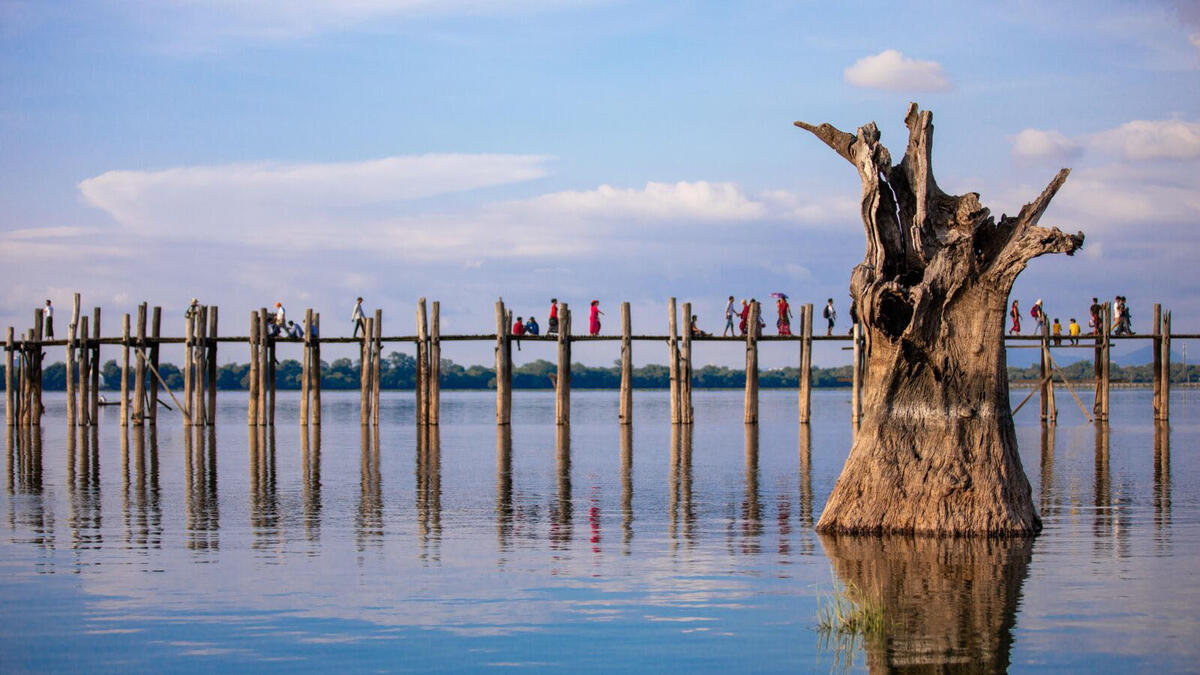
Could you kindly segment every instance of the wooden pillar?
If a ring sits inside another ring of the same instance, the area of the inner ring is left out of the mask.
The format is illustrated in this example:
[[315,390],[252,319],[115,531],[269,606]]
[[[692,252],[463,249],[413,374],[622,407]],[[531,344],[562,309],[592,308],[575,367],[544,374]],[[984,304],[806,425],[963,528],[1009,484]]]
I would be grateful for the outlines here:
[[7,330],[5,349],[5,390],[6,412],[6,425],[10,427],[14,425],[15,421],[14,408],[16,404],[16,398],[14,388],[14,351],[14,328],[10,325]]
[[272,340],[268,327],[269,318],[266,308],[260,308],[258,323],[259,327],[258,372],[258,426],[267,426],[269,417],[269,362],[270,354],[269,345]]
[[1162,390],[1163,386],[1162,351],[1162,315],[1160,303],[1154,303],[1153,308],[1152,341],[1153,395],[1153,412],[1155,420],[1162,420]]
[[860,323],[854,322],[851,329],[852,343],[852,382],[851,419],[853,428],[857,430],[862,416],[862,399],[863,343]]
[[624,425],[632,424],[632,393],[633,385],[632,362],[631,315],[630,302],[621,302],[621,320],[622,324],[620,364],[621,372],[619,403],[619,422]]
[[370,419],[370,399],[369,395],[371,383],[371,347],[374,317],[365,317],[365,329],[362,339],[360,365],[360,422],[361,426],[368,426]]
[[560,329],[558,335],[558,353],[556,387],[556,424],[560,426],[570,425],[570,419],[571,341],[570,337],[571,325],[571,317],[568,303],[562,302],[559,306],[559,319]]
[[669,405],[670,423],[679,425],[682,417],[680,412],[679,395],[679,360],[678,337],[678,323],[676,297],[670,297],[668,303],[668,360],[669,382]]
[[382,343],[382,310],[377,308],[375,314],[373,325],[371,386],[372,386],[371,397],[372,424],[377,427],[379,423],[380,412],[379,407],[380,402]]
[[92,328],[94,341],[91,362],[91,408],[90,417],[93,424],[98,425],[99,419],[99,395],[101,360],[101,347],[100,343],[101,333],[101,308],[95,307],[93,311],[93,323]]
[[313,340],[313,348],[312,381],[311,385],[312,397],[311,412],[313,425],[321,425],[321,376],[320,337],[321,333],[320,324],[320,313],[314,313],[314,325],[316,329],[316,336]]
[[275,421],[276,400],[277,388],[277,360],[276,355],[277,341],[276,337],[269,337],[267,345],[268,400],[267,419],[267,425],[273,428]]
[[145,400],[146,392],[145,381],[147,372],[146,367],[145,341],[147,329],[147,305],[144,301],[137,306],[136,333],[136,361],[133,388],[133,405],[131,421],[140,427],[144,422],[145,414]]
[[798,415],[800,423],[808,423],[811,418],[811,368],[813,321],[813,307],[811,303],[806,303],[801,310],[801,336],[800,347]]
[[507,314],[503,300],[499,299],[495,305],[496,343],[495,375],[497,399],[497,425],[508,425],[511,421],[511,328],[507,323]]
[[1109,363],[1110,331],[1111,306],[1106,302],[1101,311],[1101,324],[1099,328],[1096,343],[1094,368],[1095,386],[1094,405],[1093,412],[1096,420],[1106,424],[1108,420],[1108,403],[1110,367]]
[[679,382],[680,401],[679,405],[681,422],[687,424],[693,424],[692,387],[692,365],[691,350],[692,338],[691,303],[686,301],[683,305],[683,324],[682,345],[680,353]]
[[67,401],[67,415],[69,427],[76,427],[78,420],[77,413],[78,407],[76,382],[78,377],[77,349],[77,338],[79,326],[79,316],[80,294],[75,292],[73,299],[73,309],[71,322],[68,326],[66,353],[66,376],[65,380]]
[[1039,366],[1039,389],[1040,419],[1044,424],[1050,419],[1049,412],[1049,391],[1048,387],[1049,381],[1048,375],[1050,370],[1048,355],[1049,329],[1047,322],[1043,320],[1041,326],[1041,332],[1039,346],[1040,359]]
[[427,351],[427,328],[426,299],[422,296],[418,301],[416,313],[416,357],[414,391],[415,409],[415,417],[417,425],[424,426],[428,424],[428,401],[429,357]]
[[[306,427],[310,424],[309,412],[311,375],[310,370],[312,366],[312,343],[311,334],[313,313],[311,308],[306,308],[303,324],[303,342],[300,409],[299,424]],[[304,438],[309,438],[305,433]]]
[[189,314],[185,320],[184,349],[184,360],[182,368],[183,381],[183,403],[188,409],[188,413],[185,417],[185,425],[192,425],[196,421],[193,390],[193,361],[194,355],[193,342],[195,331],[195,325],[199,315],[190,307]]
[[126,427],[129,422],[129,376],[130,354],[130,316],[127,312],[123,317],[122,342],[123,350],[121,374],[121,399],[120,404],[121,426]]
[[200,306],[194,324],[193,350],[194,354],[192,361],[194,369],[192,380],[194,395],[194,402],[190,404],[192,412],[192,424],[198,426],[204,426],[208,417],[206,411],[207,405],[205,384],[207,371],[206,364],[206,350],[208,330],[208,306]]
[[251,311],[249,319],[249,335],[248,342],[249,366],[247,375],[248,395],[248,426],[257,426],[259,422],[259,380],[258,371],[261,361],[259,354],[260,331],[259,316],[258,311]]
[[758,324],[760,304],[755,300],[751,305],[747,323],[746,340],[746,360],[744,410],[744,424],[756,424],[758,420],[759,405],[758,340],[759,335]]
[[217,340],[218,334],[218,306],[210,306],[209,311],[209,317],[208,340],[205,360],[207,368],[208,397],[207,412],[207,422],[210,426],[215,424],[217,391],[218,369],[217,354],[218,344]]
[[1171,342],[1172,311],[1166,311],[1162,319],[1162,367],[1162,382],[1161,399],[1162,421],[1169,421],[1170,417],[1171,356],[1170,354]]
[[427,417],[429,425],[439,425],[440,421],[440,301],[433,301],[431,308],[429,359],[429,371],[427,381]]
[[89,318],[85,315],[80,318],[79,330],[80,340],[78,344],[79,361],[78,366],[78,384],[79,396],[78,417],[80,426],[89,426],[92,422],[90,415],[90,398],[92,394],[89,390],[90,373]]
[[42,344],[44,337],[44,317],[43,310],[39,309],[35,311],[36,323],[34,334],[34,341],[31,362],[33,368],[32,373],[32,402],[30,406],[32,425],[39,428],[44,410],[42,393],[43,389],[43,357],[44,349]]
[[[151,326],[151,341],[149,349],[150,365],[154,372],[161,373],[159,369],[160,361],[160,347],[162,310],[161,306],[155,306],[152,313]],[[149,424],[156,427],[157,418],[159,391],[160,384],[157,377],[150,379]]]

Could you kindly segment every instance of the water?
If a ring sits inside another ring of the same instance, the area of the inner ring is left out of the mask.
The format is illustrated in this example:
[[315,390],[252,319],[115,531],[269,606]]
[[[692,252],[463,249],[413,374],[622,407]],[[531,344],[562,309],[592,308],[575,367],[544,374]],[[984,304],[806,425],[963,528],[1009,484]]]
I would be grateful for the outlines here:
[[[305,441],[291,397],[281,394],[275,435],[258,440],[246,431],[244,394],[221,393],[217,431],[189,438],[174,415],[164,412],[157,435],[130,430],[127,446],[110,407],[96,437],[68,443],[62,398],[51,398],[40,441],[9,449],[0,514],[0,671],[62,671],[328,669],[415,671],[515,666],[544,670],[835,670],[941,666],[952,669],[1193,671],[1200,656],[1200,500],[1195,392],[1175,394],[1172,429],[1155,431],[1147,390],[1113,390],[1111,431],[1097,434],[1067,396],[1060,399],[1060,425],[1044,435],[1030,408],[1018,415],[1019,446],[1046,529],[1034,541],[819,537],[812,530],[850,446],[848,391],[818,391],[808,432],[797,426],[795,392],[763,392],[758,433],[741,425],[741,392],[696,392],[696,425],[690,436],[671,432],[663,392],[635,392],[635,425],[627,437],[616,423],[616,392],[575,392],[573,427],[562,435],[553,424],[553,393],[516,392],[510,434],[494,426],[494,395],[484,392],[443,393],[441,432],[418,445],[411,394],[384,392],[378,436],[362,436],[355,393],[326,395],[321,439]],[[886,638],[839,648],[815,631],[818,603],[836,578],[883,605],[890,622]]]

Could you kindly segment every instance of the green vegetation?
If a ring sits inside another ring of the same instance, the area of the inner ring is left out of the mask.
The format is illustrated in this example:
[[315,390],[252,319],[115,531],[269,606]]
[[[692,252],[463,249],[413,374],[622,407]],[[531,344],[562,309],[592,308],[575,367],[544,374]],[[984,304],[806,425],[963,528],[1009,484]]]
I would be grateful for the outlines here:
[[879,641],[883,638],[888,627],[888,620],[882,605],[867,600],[859,601],[850,596],[865,597],[853,584],[842,586],[834,576],[831,594],[818,596],[817,631],[820,637],[819,650],[824,653],[832,652],[835,656],[835,670],[847,670],[853,662],[854,655],[862,646],[865,640]]
[[[441,385],[443,389],[495,389],[493,368],[476,365],[465,367],[443,358],[441,366]],[[415,359],[407,354],[391,352],[381,362],[381,389],[413,389],[415,380]],[[358,390],[360,368],[357,361],[342,357],[331,362],[322,361],[322,388],[328,390]],[[620,381],[619,366],[594,367],[576,363],[572,365],[572,387],[583,389],[617,389]],[[548,360],[538,360],[513,368],[513,385],[514,389],[552,389],[556,365]],[[710,365],[693,371],[694,388],[737,389],[744,386],[744,370]],[[641,389],[667,388],[670,382],[667,366],[652,364],[634,369],[634,387]],[[813,386],[818,388],[849,387],[851,375],[850,365],[831,368],[813,367]],[[796,388],[799,381],[799,370],[796,366],[760,371],[760,388]],[[226,364],[218,369],[218,390],[246,390],[249,364]],[[277,386],[279,390],[299,390],[302,367],[298,360],[288,359],[279,362],[276,372]],[[1121,367],[1114,364],[1111,371],[1113,382],[1150,383],[1153,379],[1150,365]],[[43,375],[44,388],[49,391],[65,391],[65,364],[58,362],[46,366]],[[1172,364],[1172,382],[1200,381],[1200,365]],[[120,368],[115,360],[108,360],[102,367],[102,388],[112,390],[119,389]],[[1091,362],[1079,362],[1064,367],[1063,371],[1071,381],[1091,380]],[[173,390],[183,386],[182,374],[177,366],[164,362],[159,368],[162,377]],[[1010,381],[1038,381],[1038,368],[1009,367]]]

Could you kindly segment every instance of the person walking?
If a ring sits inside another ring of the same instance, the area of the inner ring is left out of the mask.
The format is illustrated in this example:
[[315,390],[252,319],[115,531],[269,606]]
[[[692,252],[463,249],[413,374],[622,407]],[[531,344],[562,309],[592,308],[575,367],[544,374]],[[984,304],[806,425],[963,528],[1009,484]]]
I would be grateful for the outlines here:
[[1014,299],[1011,306],[1009,314],[1012,322],[1009,332],[1011,334],[1020,334],[1020,312],[1017,299]]
[[1079,345],[1078,338],[1080,334],[1080,326],[1076,321],[1076,319],[1072,317],[1069,322],[1068,327],[1068,333],[1070,336],[1072,345]]
[[1043,307],[1042,299],[1039,298],[1031,309],[1031,316],[1036,320],[1036,334],[1041,335],[1044,327],[1046,324],[1046,316]]
[[782,336],[789,336],[792,334],[790,330],[790,319],[792,315],[787,299],[786,295],[780,294],[777,303],[777,309],[778,315],[777,324],[778,334]]
[[600,316],[604,314],[598,307],[598,300],[593,300],[590,305],[589,330],[591,336],[596,336],[599,334],[601,327]]
[[836,311],[833,303],[833,299],[829,298],[826,305],[823,310],[823,316],[827,321],[827,336],[831,335],[836,322]]
[[730,295],[725,308],[725,328],[721,336],[736,335],[734,324],[734,319],[736,312],[734,307],[735,301],[734,296]]
[[353,332],[352,337],[357,337],[360,330],[365,331],[365,315],[362,307],[363,297],[357,297],[352,313],[351,319],[353,326]]
[[559,329],[558,306],[557,298],[552,298],[547,327],[547,336],[554,336],[558,334]]
[[1097,335],[1100,333],[1102,317],[1102,308],[1097,298],[1093,296],[1091,305],[1089,309],[1089,326],[1092,335]]
[[1134,334],[1131,328],[1131,313],[1126,296],[1118,296],[1118,302],[1114,307],[1114,312],[1116,319],[1116,330],[1113,332],[1118,335],[1130,335]]
[[744,336],[747,334],[747,326],[749,318],[750,306],[744,297],[741,302],[742,303],[742,307],[739,313],[740,320],[739,325],[739,330],[741,335]]
[[44,339],[53,339],[54,335],[53,326],[53,316],[54,310],[50,299],[46,299],[43,311],[44,325]]

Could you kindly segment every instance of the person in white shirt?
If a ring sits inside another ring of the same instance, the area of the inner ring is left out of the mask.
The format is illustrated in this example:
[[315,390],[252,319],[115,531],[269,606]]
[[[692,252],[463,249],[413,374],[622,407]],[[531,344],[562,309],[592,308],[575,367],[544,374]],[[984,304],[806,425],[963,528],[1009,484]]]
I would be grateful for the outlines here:
[[286,313],[285,309],[280,302],[277,302],[275,306],[276,307],[275,318],[275,324],[281,329],[286,329]]
[[363,297],[358,297],[352,312],[352,316],[351,318],[354,328],[352,337],[357,337],[359,330],[363,330],[365,333],[365,316],[362,307]]
[[733,296],[729,296],[725,310],[725,318],[726,324],[723,332],[723,336],[732,335],[736,336],[734,325],[734,318],[737,314],[734,305],[735,301]]
[[45,306],[43,311],[44,321],[44,337],[51,340],[54,336],[53,327],[53,307],[50,299],[46,299]]

